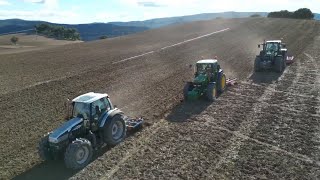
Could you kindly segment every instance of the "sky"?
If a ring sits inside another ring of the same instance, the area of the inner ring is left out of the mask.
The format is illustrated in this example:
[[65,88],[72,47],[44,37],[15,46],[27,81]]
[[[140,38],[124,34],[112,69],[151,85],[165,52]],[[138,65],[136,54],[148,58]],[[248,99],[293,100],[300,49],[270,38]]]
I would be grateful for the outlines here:
[[300,8],[309,8],[315,13],[320,13],[320,0],[267,0],[263,1],[257,0],[0,0],[0,19],[9,19],[16,18],[28,20],[41,20],[56,23],[79,24],[85,23],[102,22],[125,21],[145,20],[149,19],[165,17],[179,16],[206,13],[223,12],[227,11],[250,12],[266,12],[284,10],[294,11]]

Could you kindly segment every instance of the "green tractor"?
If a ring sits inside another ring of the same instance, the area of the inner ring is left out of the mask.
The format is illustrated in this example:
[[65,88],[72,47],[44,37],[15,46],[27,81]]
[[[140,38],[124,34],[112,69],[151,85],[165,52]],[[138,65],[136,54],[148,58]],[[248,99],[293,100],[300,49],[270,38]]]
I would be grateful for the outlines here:
[[205,96],[209,101],[213,101],[217,98],[218,94],[223,92],[226,88],[226,77],[217,60],[213,59],[207,59],[205,60],[201,60],[196,63],[195,72],[195,76],[193,82],[187,82],[185,86],[183,91],[185,100],[194,100],[198,99],[203,96]]

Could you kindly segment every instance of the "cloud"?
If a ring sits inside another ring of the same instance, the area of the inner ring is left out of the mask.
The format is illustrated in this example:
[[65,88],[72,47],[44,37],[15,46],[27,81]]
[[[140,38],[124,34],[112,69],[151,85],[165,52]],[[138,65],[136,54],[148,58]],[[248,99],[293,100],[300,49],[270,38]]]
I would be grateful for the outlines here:
[[[32,11],[6,10],[0,10],[0,19],[10,19],[15,18],[29,20],[38,20],[47,21],[55,23],[65,23],[76,24],[78,19],[80,19],[80,15],[74,12],[70,11],[64,11],[46,10]],[[61,22],[62,18],[65,21]]]
[[44,4],[46,0],[24,0],[25,2],[36,3],[40,4]]
[[43,4],[45,7],[45,8],[49,9],[58,8],[58,1],[60,0],[24,0],[24,2],[39,4]]
[[158,3],[147,1],[149,2],[138,2],[136,3],[140,6],[147,7],[162,7],[165,5],[157,4]]
[[0,6],[6,5],[10,5],[10,3],[8,1],[4,0],[0,0]]

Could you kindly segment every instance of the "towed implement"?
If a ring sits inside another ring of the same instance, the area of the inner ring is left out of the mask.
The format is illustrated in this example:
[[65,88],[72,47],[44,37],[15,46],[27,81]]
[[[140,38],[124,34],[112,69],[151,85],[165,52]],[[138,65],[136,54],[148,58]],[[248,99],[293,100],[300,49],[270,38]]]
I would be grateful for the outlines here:
[[53,160],[63,156],[66,167],[73,169],[81,169],[91,162],[94,151],[106,144],[113,147],[123,141],[126,136],[127,131],[134,130],[140,128],[144,122],[143,118],[136,118],[138,119],[129,118],[119,109],[113,106],[109,97],[107,94],[103,94],[90,92],[82,95],[72,100],[72,103],[68,103],[67,114],[66,118],[68,121],[58,128],[44,136],[39,142],[38,149],[39,156],[44,160]]
[[217,97],[219,93],[221,93],[226,89],[227,85],[230,85],[235,84],[235,79],[231,80],[229,79],[227,80],[225,75],[218,62],[216,59],[208,59],[204,60],[201,60],[196,63],[194,79],[192,82],[187,82],[185,86],[183,91],[185,100],[194,100],[198,99],[203,96],[210,101],[214,101]]

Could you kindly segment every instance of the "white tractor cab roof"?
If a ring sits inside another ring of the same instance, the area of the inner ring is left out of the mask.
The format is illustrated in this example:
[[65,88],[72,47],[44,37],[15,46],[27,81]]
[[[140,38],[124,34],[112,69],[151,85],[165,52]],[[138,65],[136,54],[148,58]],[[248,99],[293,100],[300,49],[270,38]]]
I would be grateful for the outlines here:
[[266,43],[281,43],[281,40],[268,40],[270,41],[266,41]]
[[196,63],[199,64],[197,63],[202,64],[208,64],[215,63],[219,62],[215,59],[203,59],[205,60],[200,60]]
[[85,94],[84,94],[77,97],[72,100],[72,102],[78,102],[90,104],[91,103],[105,97],[109,97],[108,96],[107,94],[103,94],[99,93],[90,92]]

